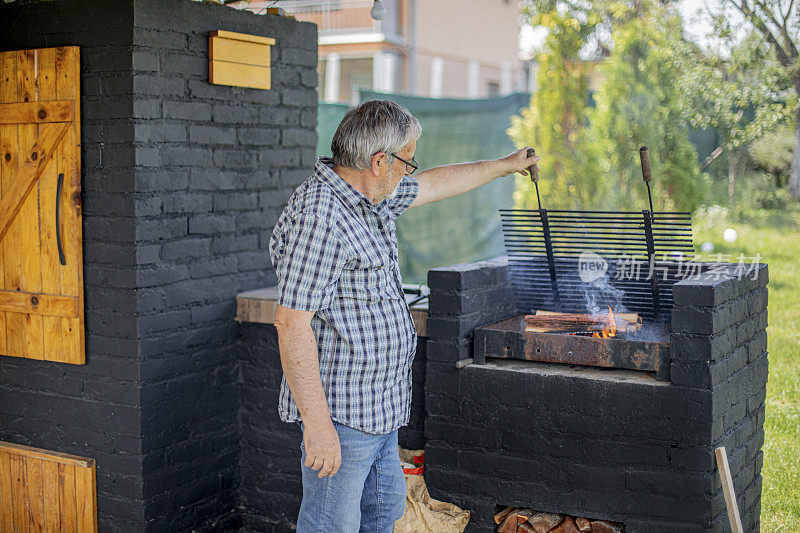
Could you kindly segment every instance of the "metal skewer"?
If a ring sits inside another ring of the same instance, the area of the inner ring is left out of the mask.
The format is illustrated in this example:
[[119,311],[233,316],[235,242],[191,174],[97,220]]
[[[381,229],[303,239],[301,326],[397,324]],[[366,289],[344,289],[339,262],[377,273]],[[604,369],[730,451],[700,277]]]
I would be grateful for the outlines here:
[[[539,175],[539,169],[536,163],[527,168],[531,180],[534,184],[536,188],[538,207],[539,205],[539,221],[542,227],[551,282],[551,288],[553,296],[553,303],[556,311],[562,310],[553,246],[549,223],[547,210],[542,209],[538,185]],[[532,157],[536,155],[535,149],[529,148],[527,151],[527,157]]]
[[654,211],[652,201],[650,183],[652,179],[651,167],[650,163],[649,152],[646,146],[642,146],[639,150],[642,172],[643,176],[643,180],[647,186],[651,218]]
[[[531,181],[535,184],[536,191],[538,204],[540,210],[542,209],[538,186],[539,174],[539,170],[538,165],[534,163],[527,169],[529,173]],[[536,155],[535,149],[529,148],[527,151],[527,157],[532,157]]]
[[650,211],[643,211],[646,242],[647,246],[650,270],[652,272],[651,285],[654,318],[657,322],[660,317],[661,306],[659,289],[658,276],[655,271],[656,254],[655,253],[655,244],[653,234],[653,225],[654,219],[650,183],[652,177],[649,152],[646,146],[642,146],[639,150],[643,179],[647,186]]

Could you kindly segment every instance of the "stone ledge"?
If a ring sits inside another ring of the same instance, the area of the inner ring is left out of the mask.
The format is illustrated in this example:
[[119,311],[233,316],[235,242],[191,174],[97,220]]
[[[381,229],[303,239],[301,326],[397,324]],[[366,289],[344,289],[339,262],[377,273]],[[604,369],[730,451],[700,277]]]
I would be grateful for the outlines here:
[[[274,317],[277,306],[278,292],[277,285],[265,288],[252,290],[238,293],[236,299],[236,312],[235,321],[242,323],[274,324]],[[411,306],[411,314],[414,321],[418,336],[425,337],[428,312],[427,303]],[[406,294],[406,301],[410,303],[418,296]]]

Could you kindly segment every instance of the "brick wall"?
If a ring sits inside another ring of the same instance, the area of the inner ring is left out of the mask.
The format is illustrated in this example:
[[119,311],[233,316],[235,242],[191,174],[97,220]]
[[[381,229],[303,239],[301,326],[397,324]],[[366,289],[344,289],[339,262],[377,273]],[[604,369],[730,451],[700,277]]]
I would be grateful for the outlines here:
[[[472,356],[471,340],[473,328],[515,315],[505,261],[499,260],[430,270],[428,281],[431,291],[426,370],[426,481],[432,496],[473,511],[467,531],[495,531],[492,515],[501,504],[626,522],[627,531],[723,531],[725,509],[712,450],[721,443],[728,447],[747,531],[758,531],[763,408],[766,379],[765,328],[766,267],[755,281],[739,281],[723,273],[727,281],[713,284],[704,276],[678,283],[675,294],[672,382],[661,382],[637,372],[518,361],[493,361],[456,370],[454,362]],[[697,325],[708,316],[713,316],[711,330]],[[713,358],[702,354],[701,347],[713,346]]]
[[[136,0],[133,33],[133,125],[136,160],[136,241],[138,250],[139,322],[142,387],[142,453],[146,470],[143,487],[148,519],[154,531],[177,531],[205,522],[211,531],[225,514],[238,514],[236,496],[239,438],[246,439],[250,428],[239,430],[237,413],[239,403],[238,324],[234,321],[236,293],[275,284],[267,249],[272,229],[286,200],[313,167],[316,142],[316,26],[274,16],[260,16],[223,7],[178,0]],[[267,91],[208,84],[208,32],[217,29],[272,37],[272,89]],[[259,478],[269,483],[269,469]]]
[[[312,169],[316,139],[316,26],[270,15],[260,16],[215,5],[179,0],[88,1],[62,0],[40,4],[0,4],[0,50],[81,45],[82,139],[87,365],[77,366],[4,358],[0,362],[0,439],[96,458],[101,531],[207,531],[238,527],[239,370],[237,357],[238,327],[233,319],[236,293],[275,283],[267,252],[268,238],[286,199]],[[214,28],[274,37],[272,90],[263,91],[207,84],[207,33]]]

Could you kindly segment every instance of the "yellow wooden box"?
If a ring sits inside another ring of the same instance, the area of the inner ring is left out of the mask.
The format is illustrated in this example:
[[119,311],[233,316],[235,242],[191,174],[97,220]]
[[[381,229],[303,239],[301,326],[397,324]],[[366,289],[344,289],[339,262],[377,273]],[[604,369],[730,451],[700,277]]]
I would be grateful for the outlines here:
[[221,30],[216,30],[209,33],[209,83],[225,85],[261,89],[271,89],[270,63],[270,47],[275,44],[276,39]]

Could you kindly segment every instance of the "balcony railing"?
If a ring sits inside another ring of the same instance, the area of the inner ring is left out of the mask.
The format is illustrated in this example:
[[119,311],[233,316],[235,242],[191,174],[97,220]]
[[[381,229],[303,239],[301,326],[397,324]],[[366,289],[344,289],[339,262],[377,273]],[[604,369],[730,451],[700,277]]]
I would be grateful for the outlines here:
[[359,33],[376,33],[395,36],[399,34],[398,13],[399,6],[397,0],[382,0],[387,9],[388,13],[382,21],[373,20],[370,14],[373,5],[373,0],[287,0],[280,2],[280,6],[299,20],[315,23],[318,27],[320,36],[326,36]]

